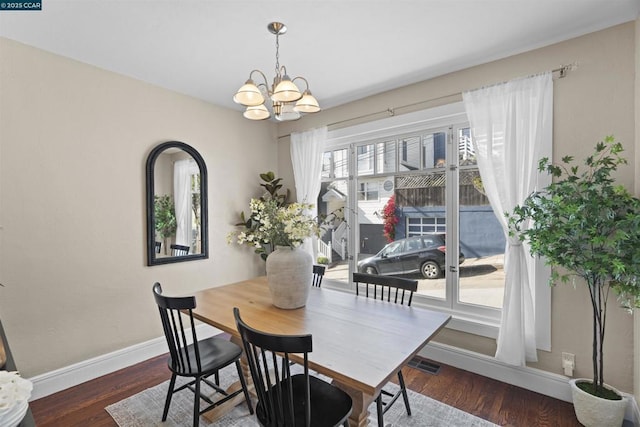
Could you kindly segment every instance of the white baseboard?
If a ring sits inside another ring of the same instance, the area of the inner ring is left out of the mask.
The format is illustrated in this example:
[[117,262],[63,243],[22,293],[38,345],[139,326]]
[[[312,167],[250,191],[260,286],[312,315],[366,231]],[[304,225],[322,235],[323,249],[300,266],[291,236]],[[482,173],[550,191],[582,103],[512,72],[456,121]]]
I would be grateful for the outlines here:
[[431,342],[420,351],[419,355],[436,361],[520,387],[562,400],[571,402],[572,400],[568,377],[532,368],[512,366],[501,362],[490,356],[435,342]]
[[[33,385],[33,389],[30,401],[38,399],[74,386],[160,355],[168,351],[164,336],[154,339],[84,361],[62,368],[29,378]],[[198,339],[206,338],[222,332],[205,324],[196,325]]]
[[[493,357],[440,343],[431,342],[419,352],[420,356],[461,369],[545,395],[572,403],[571,389],[568,382],[569,377],[533,368],[512,366],[498,361]],[[640,411],[636,399],[631,395],[625,394],[629,401],[624,420],[631,422],[633,426],[640,426]]]

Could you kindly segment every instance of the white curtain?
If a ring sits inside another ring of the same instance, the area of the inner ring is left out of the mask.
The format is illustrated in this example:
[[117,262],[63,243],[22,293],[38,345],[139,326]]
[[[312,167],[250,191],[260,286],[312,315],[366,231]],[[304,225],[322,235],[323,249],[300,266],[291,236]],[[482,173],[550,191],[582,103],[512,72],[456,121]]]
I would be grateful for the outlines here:
[[176,244],[180,245],[191,246],[192,217],[191,213],[192,207],[191,176],[200,172],[197,163],[192,159],[178,160],[174,164],[174,177],[173,181],[174,189],[174,206],[177,225],[176,236]]
[[[313,217],[317,216],[317,199],[320,191],[321,185],[322,155],[327,137],[327,126],[299,133],[292,133],[290,148],[297,198],[297,202],[310,203],[315,206],[310,213]],[[314,237],[304,242],[303,248],[311,254],[315,263],[317,259],[317,238]]]
[[553,93],[553,83],[551,71],[536,76],[515,80],[489,87],[463,93],[464,104],[471,126],[472,138],[475,148],[479,170],[486,193],[495,214],[502,226],[507,238],[505,253],[505,288],[501,322],[495,358],[511,365],[522,366],[528,361],[537,361],[534,301],[535,297],[535,261],[516,236],[508,237],[508,227],[504,213],[510,212],[538,187],[540,180],[537,169],[539,158],[551,156]]

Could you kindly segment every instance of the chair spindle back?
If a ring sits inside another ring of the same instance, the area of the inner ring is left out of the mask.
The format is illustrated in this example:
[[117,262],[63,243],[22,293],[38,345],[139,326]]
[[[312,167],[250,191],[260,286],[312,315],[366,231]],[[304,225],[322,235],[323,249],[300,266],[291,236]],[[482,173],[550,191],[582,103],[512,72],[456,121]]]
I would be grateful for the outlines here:
[[[176,370],[183,372],[196,372],[202,370],[200,354],[192,310],[196,307],[195,296],[181,297],[166,297],[162,295],[162,289],[160,283],[155,283],[153,288],[155,300],[158,306],[165,336],[171,357],[172,367]],[[193,342],[193,355],[188,350],[188,334]],[[186,328],[183,321],[183,315],[189,319]],[[186,333],[187,328],[191,328],[191,334]],[[186,310],[186,314],[182,313]]]
[[356,294],[360,295],[361,287],[366,297],[370,297],[376,299],[384,300],[405,305],[405,296],[407,299],[406,305],[410,306],[412,301],[413,293],[417,291],[418,281],[414,280],[391,276],[374,275],[362,273],[353,273],[353,281],[356,287]]
[[[312,351],[312,335],[295,335],[289,336],[270,334],[259,331],[247,325],[241,318],[238,308],[234,308],[234,314],[238,330],[242,339],[244,349],[259,402],[256,408],[256,413],[265,426],[295,426],[294,398],[305,398],[305,411],[304,418],[305,426],[310,426],[311,418],[310,388],[308,364],[308,353]],[[303,364],[305,380],[304,386],[305,396],[294,396],[293,391],[290,357],[290,353],[299,353],[303,355]]]

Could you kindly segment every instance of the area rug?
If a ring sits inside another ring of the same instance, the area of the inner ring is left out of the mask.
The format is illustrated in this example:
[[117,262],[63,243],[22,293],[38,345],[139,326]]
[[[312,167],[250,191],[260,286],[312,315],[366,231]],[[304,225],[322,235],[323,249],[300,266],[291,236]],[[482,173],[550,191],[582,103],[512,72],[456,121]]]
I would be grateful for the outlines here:
[[[187,389],[174,394],[166,422],[160,422],[169,381],[159,385],[148,389],[114,404],[107,406],[106,410],[120,427],[175,427],[192,425],[193,393]],[[421,394],[408,390],[412,412],[412,416],[407,415],[402,401],[397,401],[384,416],[385,426],[434,427],[468,426],[479,427],[498,427],[492,423],[444,404]],[[254,415],[250,415],[245,403],[236,406],[229,414],[214,423],[210,423],[201,415],[200,426],[233,427],[253,427],[259,425]],[[221,372],[221,384],[224,388],[237,380],[237,374],[234,369],[226,369]],[[371,426],[377,426],[375,401],[369,408]],[[395,384],[390,384],[384,388],[394,392]],[[209,386],[203,385],[203,391]],[[202,400],[201,405],[205,404]]]

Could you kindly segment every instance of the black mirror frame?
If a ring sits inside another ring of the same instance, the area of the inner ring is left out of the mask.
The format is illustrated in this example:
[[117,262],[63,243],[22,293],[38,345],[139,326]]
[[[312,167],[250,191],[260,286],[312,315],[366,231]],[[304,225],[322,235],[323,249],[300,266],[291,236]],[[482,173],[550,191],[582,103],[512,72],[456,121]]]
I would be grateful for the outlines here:
[[[147,237],[147,265],[149,266],[180,262],[183,262],[209,258],[208,235],[208,200],[207,169],[203,159],[197,150],[185,143],[178,141],[168,141],[157,146],[151,151],[147,159],[146,166],[146,191]],[[165,150],[171,148],[177,148],[182,150],[191,155],[197,164],[200,170],[201,233],[201,253],[158,258],[155,255],[154,193],[154,182],[155,162],[159,155]]]

